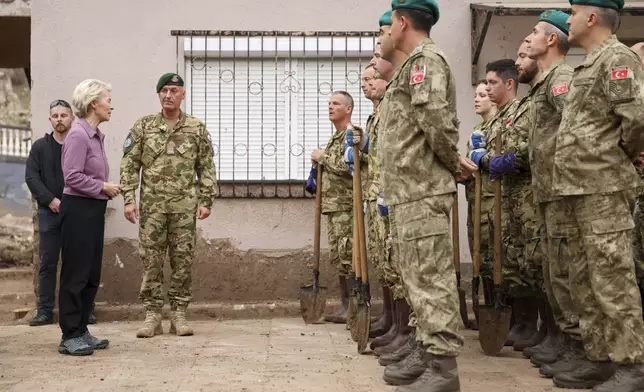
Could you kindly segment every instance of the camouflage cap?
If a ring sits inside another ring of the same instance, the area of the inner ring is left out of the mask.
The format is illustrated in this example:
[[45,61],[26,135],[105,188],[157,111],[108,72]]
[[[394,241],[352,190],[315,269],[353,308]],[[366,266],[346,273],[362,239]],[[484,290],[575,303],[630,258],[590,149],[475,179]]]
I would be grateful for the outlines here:
[[440,14],[438,5],[435,0],[392,0],[392,10],[401,9],[406,9],[417,10],[433,14],[434,20],[434,25],[438,22]]
[[550,24],[556,27],[568,36],[569,31],[569,27],[566,22],[569,17],[567,13],[557,10],[548,10],[541,13],[539,20]]
[[380,17],[379,22],[379,26],[391,26],[391,22],[392,10],[388,10]]
[[600,7],[613,9],[619,11],[624,7],[624,0],[569,0],[571,5],[584,5]]
[[156,88],[158,94],[162,88],[167,85],[184,86],[184,82],[182,78],[178,74],[174,73],[166,73],[159,78]]

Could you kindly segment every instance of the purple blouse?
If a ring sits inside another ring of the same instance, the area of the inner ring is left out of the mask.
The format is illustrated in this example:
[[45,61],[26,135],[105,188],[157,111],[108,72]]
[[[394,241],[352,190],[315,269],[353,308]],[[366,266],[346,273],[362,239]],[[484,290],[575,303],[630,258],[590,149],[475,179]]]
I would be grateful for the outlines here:
[[78,119],[72,126],[62,146],[62,167],[65,184],[63,194],[106,200],[110,198],[103,191],[103,184],[107,181],[109,174],[109,168],[104,146],[104,136],[98,128],[95,132],[85,119]]

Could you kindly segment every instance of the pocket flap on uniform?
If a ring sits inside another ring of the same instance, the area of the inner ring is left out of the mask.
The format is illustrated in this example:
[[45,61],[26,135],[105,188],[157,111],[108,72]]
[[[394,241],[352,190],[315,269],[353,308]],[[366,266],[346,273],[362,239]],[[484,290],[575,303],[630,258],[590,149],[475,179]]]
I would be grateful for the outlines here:
[[426,237],[445,234],[449,232],[449,222],[444,218],[432,217],[430,218],[424,218],[415,220],[407,223],[403,226],[402,233],[403,240],[409,241]]
[[623,231],[635,228],[633,219],[629,216],[624,216],[608,219],[601,219],[595,220],[591,222],[591,226],[593,234],[604,234]]

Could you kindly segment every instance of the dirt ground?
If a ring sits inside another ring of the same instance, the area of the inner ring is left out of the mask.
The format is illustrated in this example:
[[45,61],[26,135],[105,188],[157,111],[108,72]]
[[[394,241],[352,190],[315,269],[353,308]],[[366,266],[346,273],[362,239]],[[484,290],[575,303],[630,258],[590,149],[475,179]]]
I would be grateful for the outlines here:
[[[100,323],[90,328],[95,335],[110,339],[110,347],[91,356],[78,358],[59,355],[56,349],[61,333],[56,325],[40,327],[16,326],[0,326],[0,391],[24,392],[39,391],[217,391],[243,392],[324,391],[393,391],[395,387],[387,386],[382,379],[382,369],[373,355],[359,355],[343,325],[306,325],[298,318],[268,320],[194,321],[195,336],[181,338],[168,334],[169,322],[164,320],[165,334],[151,339],[138,339],[134,336],[139,322]],[[462,392],[536,392],[557,390],[548,379],[540,377],[535,368],[518,354],[505,347],[500,357],[485,357],[481,352],[475,331],[463,331],[467,344],[458,360]]]

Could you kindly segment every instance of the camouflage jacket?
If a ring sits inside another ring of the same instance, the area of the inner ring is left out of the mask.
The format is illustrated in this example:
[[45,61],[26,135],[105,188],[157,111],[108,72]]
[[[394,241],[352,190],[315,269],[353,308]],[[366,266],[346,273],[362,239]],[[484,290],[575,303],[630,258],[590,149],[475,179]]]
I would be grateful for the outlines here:
[[[353,182],[348,166],[344,161],[344,146],[346,134],[346,129],[344,130],[336,130],[330,139],[325,149],[324,154],[319,163],[323,165],[322,184],[321,194],[322,200],[322,213],[327,214],[327,213],[343,211],[351,211],[353,206]],[[354,126],[354,129],[362,130],[360,128]]]
[[532,126],[532,122],[529,109],[532,97],[531,92],[520,100],[510,120],[505,122],[505,127],[506,131],[503,136],[503,147],[504,153],[515,152],[515,160],[514,167],[517,172],[503,175],[503,188],[505,192],[519,188],[531,188],[531,174],[529,160],[529,150],[528,145],[529,133]]
[[217,194],[216,181],[216,170],[213,158],[213,151],[209,134],[204,124],[198,119],[183,113],[173,129],[168,129],[162,115],[158,113],[140,118],[136,121],[124,143],[124,149],[120,167],[122,192],[125,204],[136,203],[135,194],[139,184],[139,171],[141,170],[141,189],[140,202],[142,212],[183,213],[196,211],[198,206],[211,207]]
[[502,136],[503,148],[500,153],[504,153],[507,136],[506,134],[510,128],[508,127],[512,122],[520,103],[517,99],[513,98],[497,111],[496,115],[491,119],[487,129],[486,138],[486,148],[488,152],[481,160],[481,165],[482,175],[489,180],[482,187],[482,196],[495,196],[494,183],[489,178],[489,161],[496,153],[496,138],[500,130]]
[[635,53],[612,36],[586,56],[585,61],[575,69],[556,140],[556,150],[554,158],[553,187],[556,195],[577,195],[612,192],[636,188],[639,184],[639,178],[633,163],[644,148],[644,116],[641,109],[644,104],[644,67]]
[[379,110],[377,108],[367,121],[366,132],[369,138],[368,147],[368,153],[366,155],[368,169],[363,184],[363,199],[369,201],[376,201],[380,192],[380,185],[381,167],[378,154],[378,126],[380,122]]
[[[488,196],[494,196],[494,190],[493,185],[489,179],[489,172],[485,171],[481,168],[483,174],[481,177],[481,197]],[[490,125],[495,117],[493,116],[487,120],[482,122],[473,128],[473,131],[480,131],[484,134],[486,139],[489,129]],[[467,182],[465,187],[466,191],[466,196],[467,200],[473,202],[475,197],[475,181],[471,180]],[[467,151],[467,155],[471,150],[468,146]]]
[[459,120],[457,118],[455,84],[454,77],[444,55],[429,37],[416,47],[402,65],[398,68],[385,93],[380,115],[384,132],[380,135],[382,144],[378,147],[381,157],[384,198],[385,204],[392,206],[433,196],[456,192],[455,176],[460,174],[460,163],[457,149]]
[[530,151],[529,157],[531,166],[534,202],[539,203],[551,201],[557,198],[552,191],[552,172],[553,168],[556,137],[560,122],[565,100],[568,95],[573,69],[562,60],[544,72],[541,79],[531,90],[532,98],[530,102],[530,117],[532,121],[528,144]]

